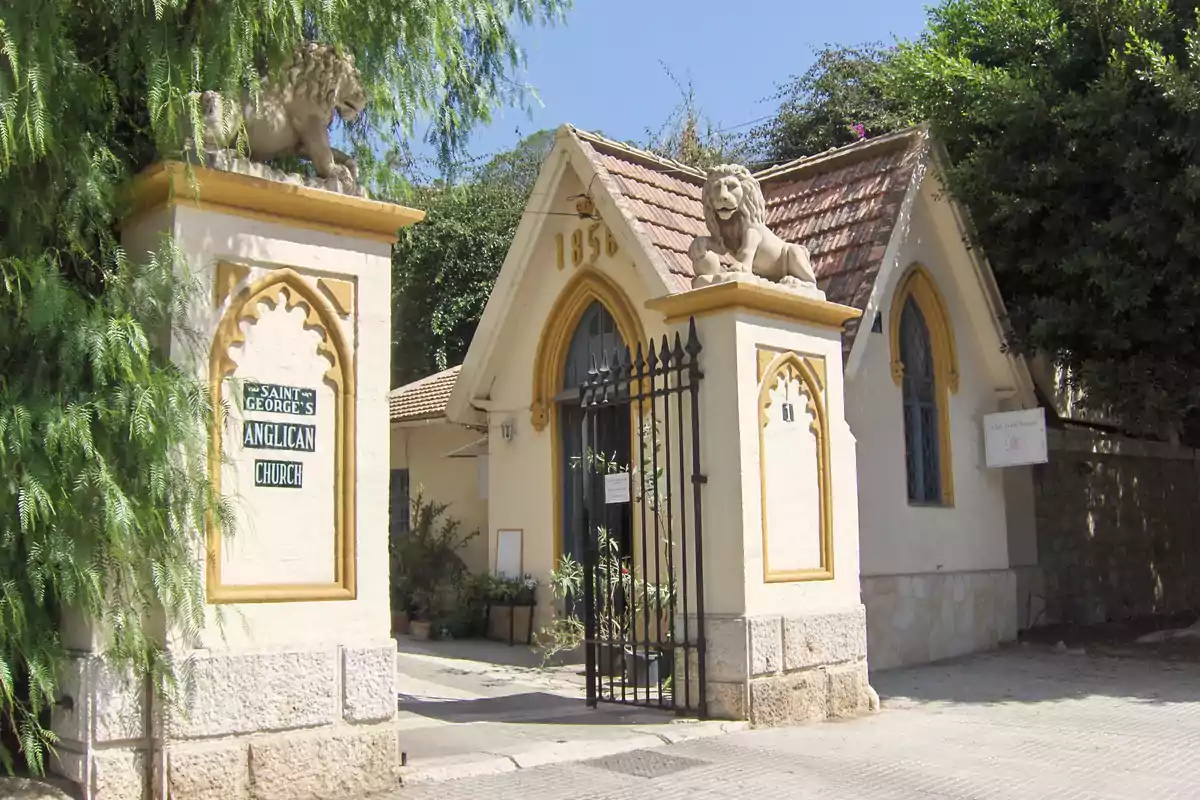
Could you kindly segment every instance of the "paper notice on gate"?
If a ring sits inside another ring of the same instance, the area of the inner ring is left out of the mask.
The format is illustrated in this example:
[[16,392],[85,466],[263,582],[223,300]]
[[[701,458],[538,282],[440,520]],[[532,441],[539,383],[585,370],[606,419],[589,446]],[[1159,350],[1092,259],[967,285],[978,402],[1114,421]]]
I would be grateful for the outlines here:
[[605,504],[617,504],[630,502],[630,477],[628,472],[604,475],[605,499]]

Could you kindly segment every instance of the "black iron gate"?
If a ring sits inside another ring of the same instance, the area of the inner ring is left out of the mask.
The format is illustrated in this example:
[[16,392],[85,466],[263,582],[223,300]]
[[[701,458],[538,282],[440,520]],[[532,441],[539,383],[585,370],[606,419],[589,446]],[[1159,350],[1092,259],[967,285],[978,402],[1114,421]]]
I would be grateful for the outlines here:
[[704,478],[700,471],[698,395],[702,376],[698,361],[701,346],[692,320],[686,343],[679,334],[630,353],[629,349],[604,354],[580,389],[583,414],[583,484],[584,570],[583,591],[588,703],[609,702],[658,707],[705,718],[705,644],[701,510]]

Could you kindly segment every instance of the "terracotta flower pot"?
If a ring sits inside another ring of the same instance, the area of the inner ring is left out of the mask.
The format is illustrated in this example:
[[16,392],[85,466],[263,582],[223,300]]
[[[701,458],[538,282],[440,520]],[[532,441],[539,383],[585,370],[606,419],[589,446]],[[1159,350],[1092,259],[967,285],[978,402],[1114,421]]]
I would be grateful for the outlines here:
[[430,639],[431,625],[430,621],[422,621],[412,620],[409,624],[410,633],[413,638],[419,640],[426,640]]
[[407,612],[401,611],[392,613],[392,629],[394,635],[404,635],[409,632],[410,622],[409,616]]

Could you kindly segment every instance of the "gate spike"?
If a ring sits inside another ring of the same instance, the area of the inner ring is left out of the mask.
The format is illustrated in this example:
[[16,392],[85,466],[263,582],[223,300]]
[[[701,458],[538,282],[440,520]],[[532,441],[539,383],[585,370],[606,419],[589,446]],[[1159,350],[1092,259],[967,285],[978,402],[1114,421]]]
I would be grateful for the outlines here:
[[688,340],[686,346],[686,351],[694,360],[702,349],[696,330],[695,321],[694,317],[689,319],[689,327]]
[[638,378],[643,377],[645,369],[646,361],[643,352],[643,345],[639,340],[637,347],[636,354],[636,358],[634,362],[634,367]]
[[647,361],[649,370],[652,374],[654,372],[658,364],[658,357],[656,351],[656,343],[652,338],[649,343],[649,352]]
[[673,356],[677,367],[682,366],[685,358],[685,354],[680,333],[676,330],[674,342]]
[[662,362],[662,366],[664,370],[670,367],[672,355],[667,334],[664,333],[663,336],[660,350]]

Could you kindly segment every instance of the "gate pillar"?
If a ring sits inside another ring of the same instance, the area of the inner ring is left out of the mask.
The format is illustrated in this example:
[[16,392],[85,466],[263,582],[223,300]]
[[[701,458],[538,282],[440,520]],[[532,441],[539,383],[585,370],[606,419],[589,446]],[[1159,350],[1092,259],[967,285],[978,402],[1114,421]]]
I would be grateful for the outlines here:
[[180,686],[169,702],[122,675],[101,657],[97,621],[81,620],[70,642],[78,656],[62,682],[70,704],[55,710],[56,770],[77,784],[85,800],[254,800],[258,798],[354,798],[395,787],[400,754],[396,730],[395,644],[390,634],[387,502],[391,244],[400,228],[421,220],[423,211],[248,175],[165,162],[148,169],[133,187],[134,214],[122,226],[122,244],[133,259],[160,253],[165,235],[205,292],[169,334],[171,360],[206,383],[218,408],[211,425],[208,478],[230,505],[233,528],[185,531],[195,544],[195,573],[203,581],[204,617],[185,630],[148,622],[177,666]]
[[687,326],[693,318],[704,351],[699,365],[705,375],[699,399],[701,469],[707,480],[701,516],[704,569],[702,580],[704,626],[688,619],[689,627],[703,629],[707,711],[713,717],[748,720],[757,725],[777,725],[851,716],[877,708],[878,700],[867,679],[865,610],[860,598],[855,442],[844,416],[842,329],[859,311],[827,301],[819,290],[795,290],[753,278],[727,281],[650,301],[647,308],[663,313],[669,326]]

